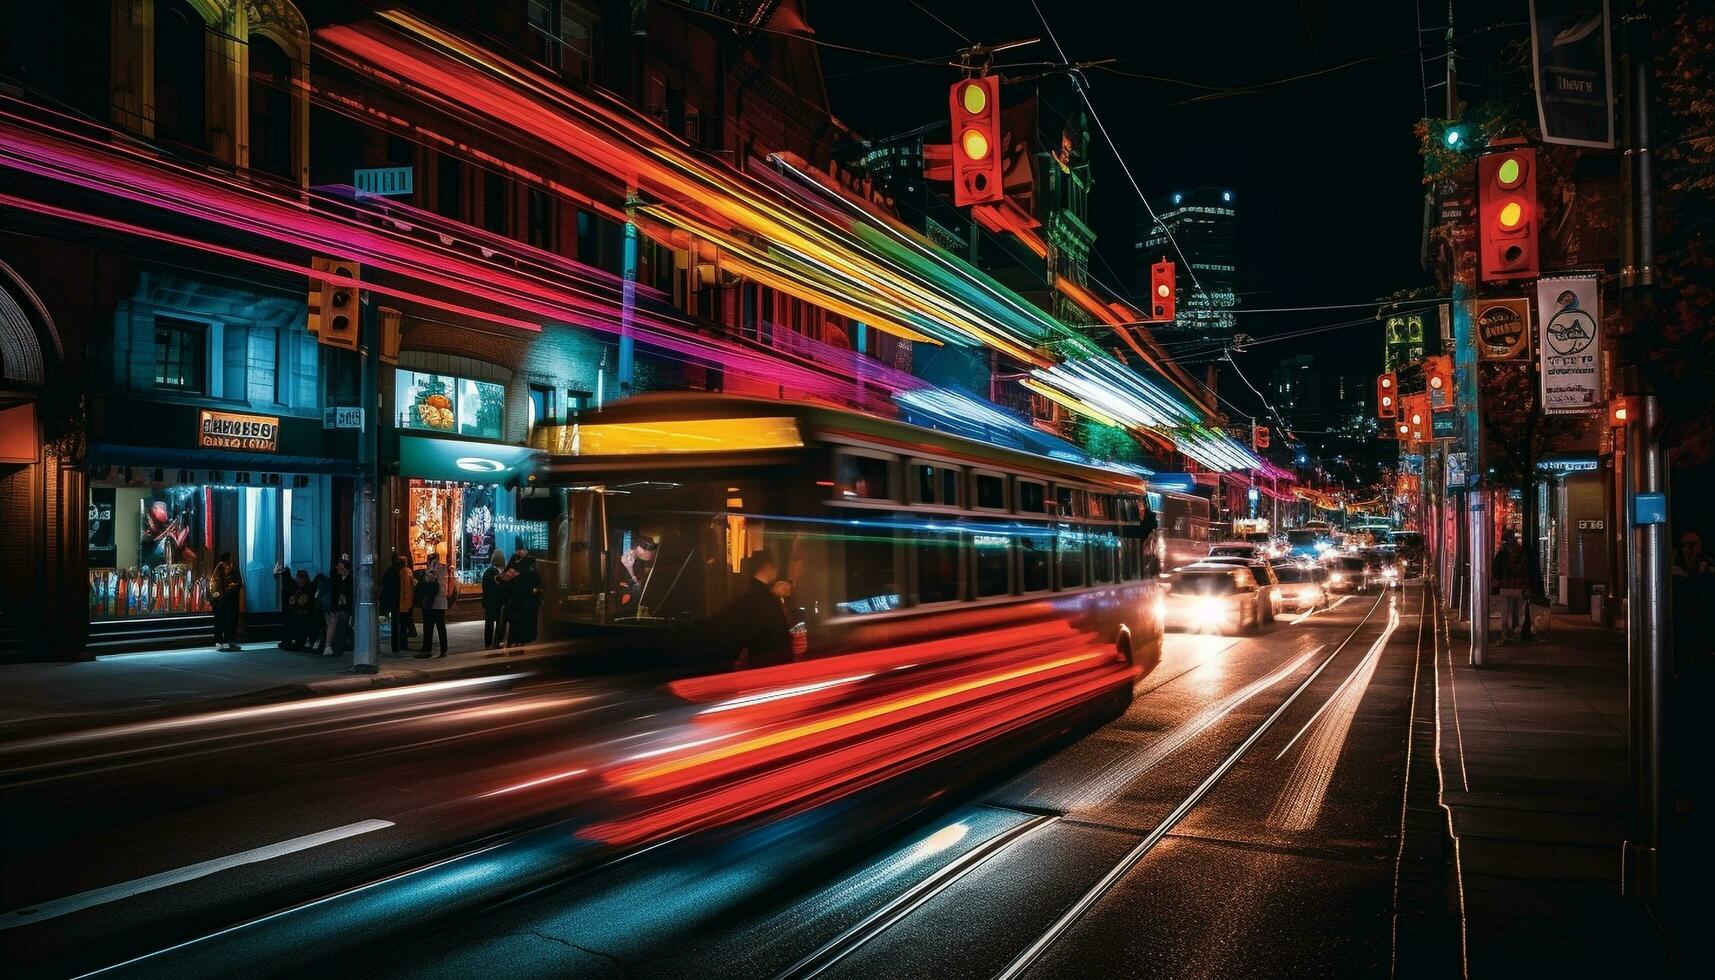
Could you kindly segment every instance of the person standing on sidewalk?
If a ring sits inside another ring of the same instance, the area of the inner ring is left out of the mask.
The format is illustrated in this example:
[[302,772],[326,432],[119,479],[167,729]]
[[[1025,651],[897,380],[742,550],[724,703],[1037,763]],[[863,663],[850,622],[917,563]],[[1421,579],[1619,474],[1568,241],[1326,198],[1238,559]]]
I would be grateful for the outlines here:
[[278,648],[295,651],[305,649],[311,642],[314,632],[314,625],[310,620],[311,610],[314,604],[316,587],[305,570],[299,569],[295,575],[282,562],[276,564],[275,575],[279,579],[284,608],[283,635]]
[[350,629],[353,598],[353,586],[347,561],[343,557],[335,562],[333,573],[322,581],[319,598],[324,615],[324,633],[316,650],[323,656],[336,656],[345,652],[348,633]]
[[415,567],[411,555],[408,551],[401,554],[402,566],[398,573],[399,589],[399,599],[396,607],[389,612],[397,614],[403,622],[403,635],[407,640],[416,637],[416,629],[413,614],[416,590],[421,578]]
[[400,612],[401,572],[404,568],[404,562],[401,556],[395,551],[387,568],[381,572],[379,587],[378,608],[390,618],[390,650],[396,654],[402,652],[406,639],[403,618]]
[[537,622],[542,593],[542,584],[534,557],[530,555],[524,544],[520,541],[508,566],[509,595],[507,600],[508,646],[521,646],[534,642],[537,636]]
[[490,564],[482,576],[482,601],[484,613],[484,649],[492,649],[505,646],[507,637],[506,608],[511,581],[506,578],[506,560],[502,552],[496,548],[491,554]]
[[213,613],[215,650],[232,652],[241,650],[236,641],[243,585],[230,553],[222,553],[211,573],[208,592]]
[[1525,591],[1527,575],[1527,557],[1514,532],[1508,531],[1493,563],[1495,580],[1502,603],[1502,639],[1515,639],[1523,626],[1526,607],[1525,600]]
[[423,609],[423,645],[416,659],[428,659],[437,655],[430,653],[438,632],[440,651],[438,656],[443,657],[447,656],[447,645],[446,612],[457,591],[453,576],[440,559],[438,552],[431,552],[424,570],[422,582],[418,589],[418,603]]

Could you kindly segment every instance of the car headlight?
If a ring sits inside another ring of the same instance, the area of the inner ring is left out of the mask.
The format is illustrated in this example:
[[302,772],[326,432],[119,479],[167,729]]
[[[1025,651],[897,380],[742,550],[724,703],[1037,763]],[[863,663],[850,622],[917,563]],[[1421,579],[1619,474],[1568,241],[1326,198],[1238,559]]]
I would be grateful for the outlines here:
[[1329,577],[1329,582],[1337,583],[1344,580],[1344,575],[1341,573],[1332,573]]
[[1226,620],[1228,613],[1227,604],[1221,600],[1213,598],[1203,598],[1198,600],[1193,610],[1195,621],[1200,625],[1218,625]]

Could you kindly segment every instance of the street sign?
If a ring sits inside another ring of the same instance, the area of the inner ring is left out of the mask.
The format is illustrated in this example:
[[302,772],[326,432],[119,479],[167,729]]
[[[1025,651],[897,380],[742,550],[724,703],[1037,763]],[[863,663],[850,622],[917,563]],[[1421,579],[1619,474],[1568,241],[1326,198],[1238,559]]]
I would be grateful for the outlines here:
[[1447,457],[1446,482],[1449,489],[1466,487],[1467,482],[1467,454],[1463,452],[1450,452]]
[[354,171],[353,185],[359,192],[388,196],[410,196],[414,191],[414,170],[411,166],[382,168],[358,169]]
[[1638,525],[1646,525],[1665,524],[1667,520],[1666,509],[1666,496],[1662,493],[1639,493],[1634,496],[1634,523]]
[[363,428],[364,410],[360,407],[335,406],[324,408],[324,427],[330,429],[359,429]]

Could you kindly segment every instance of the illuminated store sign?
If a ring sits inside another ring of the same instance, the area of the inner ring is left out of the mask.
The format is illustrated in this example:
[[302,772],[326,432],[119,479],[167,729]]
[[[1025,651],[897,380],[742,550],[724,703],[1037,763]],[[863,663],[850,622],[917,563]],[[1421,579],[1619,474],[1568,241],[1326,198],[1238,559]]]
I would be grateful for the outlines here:
[[273,453],[278,452],[279,418],[275,417],[201,410],[197,445],[207,448]]

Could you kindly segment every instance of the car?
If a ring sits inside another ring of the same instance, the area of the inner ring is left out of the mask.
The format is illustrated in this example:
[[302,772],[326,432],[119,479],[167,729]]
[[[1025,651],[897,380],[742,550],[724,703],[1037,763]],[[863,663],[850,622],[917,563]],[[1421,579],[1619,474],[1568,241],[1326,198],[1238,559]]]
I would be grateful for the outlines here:
[[1403,578],[1418,578],[1424,574],[1425,558],[1426,553],[1424,536],[1421,532],[1411,531],[1396,531],[1389,534],[1389,539],[1401,561],[1401,573]]
[[1243,541],[1254,546],[1260,554],[1266,557],[1275,557],[1284,553],[1284,547],[1279,538],[1266,532],[1251,532],[1243,535]]
[[1401,587],[1403,576],[1398,556],[1390,549],[1365,549],[1360,554],[1364,559],[1373,579],[1379,587],[1392,588],[1396,589]]
[[1328,532],[1322,529],[1310,528],[1298,528],[1287,531],[1287,553],[1296,556],[1316,557],[1331,548],[1331,539]]
[[1290,564],[1276,565],[1275,571],[1279,579],[1278,594],[1282,608],[1300,612],[1324,608],[1332,604],[1328,588],[1329,571],[1317,565],[1295,562]]
[[1209,557],[1241,557],[1246,559],[1261,557],[1261,550],[1257,545],[1247,542],[1224,542],[1210,546],[1208,553]]
[[1215,566],[1240,566],[1250,569],[1253,576],[1258,582],[1263,594],[1262,613],[1264,623],[1272,623],[1280,606],[1279,593],[1279,579],[1270,561],[1264,558],[1233,555],[1213,555],[1185,567],[1192,568]]
[[1333,557],[1325,562],[1328,578],[1329,591],[1355,594],[1369,591],[1374,587],[1371,576],[1370,566],[1363,557],[1357,555],[1341,554]]
[[1166,593],[1163,599],[1164,623],[1167,629],[1188,632],[1225,633],[1251,630],[1259,627],[1263,619],[1264,592],[1248,566],[1216,565],[1191,565],[1176,571],[1164,582]]

